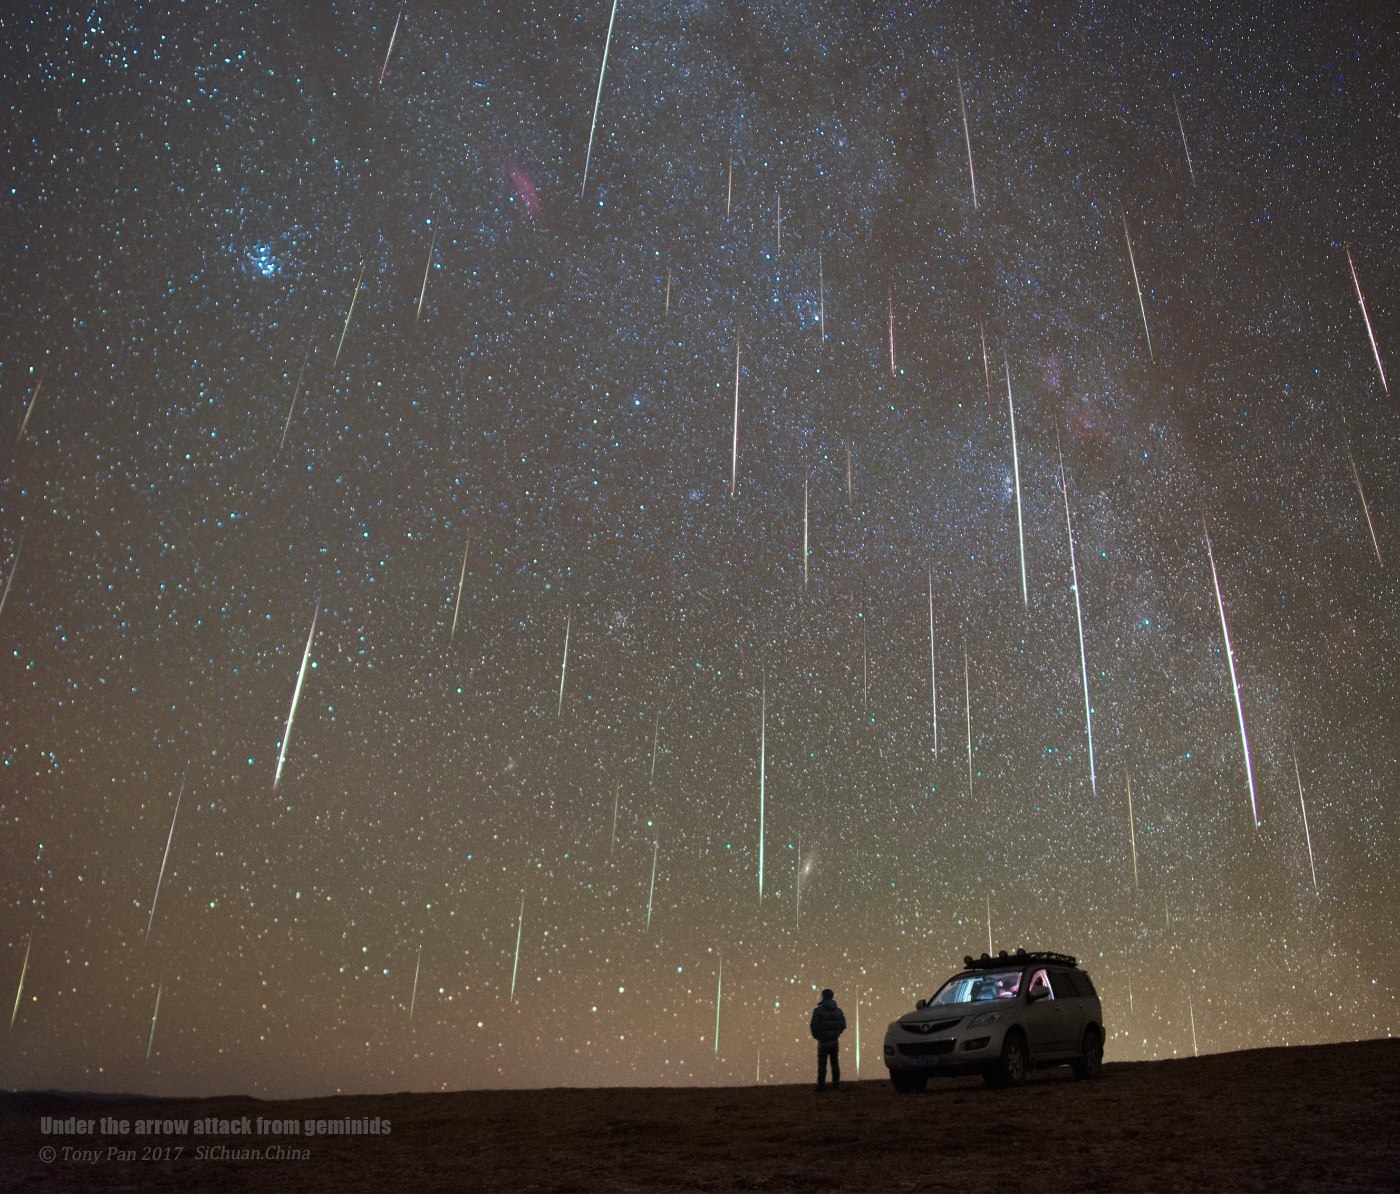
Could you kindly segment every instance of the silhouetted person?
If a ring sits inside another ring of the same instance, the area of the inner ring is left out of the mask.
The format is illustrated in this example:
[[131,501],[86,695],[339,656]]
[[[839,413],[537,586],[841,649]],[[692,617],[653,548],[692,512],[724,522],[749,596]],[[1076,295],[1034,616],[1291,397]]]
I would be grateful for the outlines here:
[[823,1092],[825,1088],[827,1063],[830,1059],[832,1085],[833,1089],[838,1089],[840,1084],[840,1071],[838,1055],[839,1037],[846,1027],[845,1015],[836,1003],[832,989],[823,989],[822,1000],[813,1011],[810,1023],[810,1031],[818,1046],[818,1076],[815,1092]]

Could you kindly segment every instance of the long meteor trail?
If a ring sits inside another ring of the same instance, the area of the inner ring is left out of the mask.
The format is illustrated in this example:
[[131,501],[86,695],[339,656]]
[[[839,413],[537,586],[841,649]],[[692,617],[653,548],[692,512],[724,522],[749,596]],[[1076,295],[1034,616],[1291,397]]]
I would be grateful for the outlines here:
[[1024,534],[1018,448],[1014,407],[1009,369],[1009,363],[1004,359],[1004,363],[1006,375],[1014,475],[1021,578],[1023,594],[1023,603],[1028,609],[1028,587],[1024,540]]
[[160,977],[153,1012],[145,1060],[149,1063],[152,1051],[159,1009],[163,988],[164,972],[162,971]]
[[973,756],[970,690],[970,665],[967,651],[965,646],[964,656],[965,670],[965,703],[967,739],[968,794],[970,800],[973,793]]
[[415,324],[420,321],[426,292],[426,287],[433,261],[438,231],[435,227],[430,245],[430,251],[426,263],[416,309]]
[[958,89],[961,114],[966,146],[974,210],[978,210],[978,203],[969,128],[963,87],[961,82],[960,69],[955,65],[955,71]]
[[284,765],[293,725],[309,662],[316,629],[316,624],[319,614],[319,595],[317,603],[292,699],[281,745],[274,778],[273,793],[276,793]]
[[333,368],[337,366],[350,324],[367,263],[365,258],[362,265],[347,313],[333,363]]
[[764,878],[764,847],[766,804],[766,673],[761,688],[760,760],[760,816],[758,840],[758,889],[760,904],[763,896]]
[[1134,883],[1135,889],[1140,886],[1135,834],[1135,827],[1132,798],[1131,777],[1130,773],[1125,767],[1125,778],[1127,786],[1127,800]]
[[654,848],[647,909],[646,927],[649,932],[651,923],[659,845],[659,838],[654,840]]
[[1123,217],[1123,224],[1133,278],[1148,349],[1150,361],[1155,362],[1155,356],[1153,350],[1145,312],[1145,307],[1138,273],[1136,268],[1135,259],[1125,211]]
[[1389,392],[1388,383],[1375,336],[1350,250],[1348,245],[1346,252],[1351,275],[1368,336],[1384,391],[1388,396]]
[[581,200],[585,197],[588,174],[591,162],[591,152],[594,139],[606,68],[617,9],[617,0],[613,0],[609,23],[601,65],[597,91],[590,129],[580,195]]
[[523,930],[523,916],[525,900],[525,894],[522,890],[522,896],[518,924],[511,984],[510,1002],[514,1003],[521,942]]
[[557,716],[562,717],[562,705],[564,693],[570,633],[571,629],[571,609],[566,616],[566,631],[564,640],[561,667],[561,673],[558,702]]
[[1314,891],[1318,892],[1318,884],[1316,875],[1314,858],[1309,826],[1297,758],[1296,749],[1292,755],[1300,801],[1300,805],[1304,827]]
[[21,1003],[23,990],[32,946],[32,932],[26,947],[25,957],[23,961],[9,1027],[11,1031],[16,1021],[19,1008]]
[[1253,822],[1257,833],[1260,829],[1255,788],[1244,713],[1224,604],[1204,511],[1202,517],[1204,536],[1221,623],[1225,652],[1229,669],[1237,712],[1242,750],[1251,803]]
[[1346,450],[1365,517],[1379,565],[1383,568],[1384,564],[1369,506],[1354,458],[1349,443]]
[[936,757],[938,752],[937,686],[936,673],[936,656],[931,561],[928,566],[928,595],[931,701],[933,745],[932,752]]
[[149,937],[170,850],[179,809],[185,789],[187,774],[182,780],[173,814],[166,845],[151,906],[145,940],[149,942]]
[[1062,453],[1059,458],[1061,483],[1064,502],[1071,568],[1072,590],[1074,594],[1081,661],[1081,673],[1084,695],[1086,730],[1092,791],[1096,794],[1096,775],[1092,731],[1092,708],[1089,691],[1080,588],[1078,578],[1066,477]]
[[1193,187],[1196,182],[1195,175],[1180,111],[1176,96],[1173,93],[1173,104],[1179,128],[1187,165]]
[[308,345],[304,358],[303,364],[300,369],[296,386],[290,403],[279,446],[278,455],[285,446],[285,442],[293,415],[297,398],[298,398],[309,359],[310,349]]
[[3,591],[0,595],[0,614],[2,614],[10,591],[23,547],[23,535],[17,546],[15,556]]
[[468,535],[464,549],[457,593],[452,624],[451,628],[449,646],[455,641],[455,634],[457,627],[461,601],[464,585],[470,541],[470,535]]
[[395,22],[382,67],[377,86],[382,86],[395,42],[399,26],[403,15],[402,10],[400,10]]

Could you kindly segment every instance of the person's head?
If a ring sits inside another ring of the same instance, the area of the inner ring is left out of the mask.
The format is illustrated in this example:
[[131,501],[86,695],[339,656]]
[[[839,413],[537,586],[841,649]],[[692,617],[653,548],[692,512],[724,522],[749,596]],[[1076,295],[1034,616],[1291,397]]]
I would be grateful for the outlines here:
[[822,991],[821,996],[824,1001],[834,999],[834,993],[832,989],[828,988]]

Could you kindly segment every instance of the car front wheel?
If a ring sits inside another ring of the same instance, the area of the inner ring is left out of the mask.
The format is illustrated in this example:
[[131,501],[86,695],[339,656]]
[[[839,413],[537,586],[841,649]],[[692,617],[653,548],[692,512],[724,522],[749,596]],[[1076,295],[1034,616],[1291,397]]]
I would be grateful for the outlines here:
[[1073,1068],[1076,1078],[1083,1080],[1097,1079],[1101,1074],[1103,1054],[1103,1044],[1101,1036],[1093,1026],[1086,1028],[1082,1044],[1081,1054],[1073,1063]]
[[1029,1067],[1029,1059],[1024,1038],[1019,1033],[1014,1031],[1007,1034],[1004,1040],[1000,1056],[994,1066],[985,1076],[987,1084],[996,1088],[1007,1088],[1020,1084],[1025,1080]]

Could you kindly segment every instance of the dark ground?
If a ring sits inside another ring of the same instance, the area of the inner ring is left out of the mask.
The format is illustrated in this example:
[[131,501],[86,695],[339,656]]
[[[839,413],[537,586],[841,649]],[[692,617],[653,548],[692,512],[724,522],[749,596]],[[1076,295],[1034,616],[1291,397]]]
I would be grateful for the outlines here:
[[[247,1190],[731,1190],[987,1190],[991,1184],[1032,1192],[1229,1190],[1233,1191],[1340,1190],[1400,1191],[1400,1040],[1260,1050],[1183,1060],[1105,1065],[1102,1080],[1081,1084],[1064,1068],[1038,1074],[1023,1088],[996,1093],[973,1078],[933,1082],[924,1096],[896,1096],[887,1081],[868,1080],[818,1097],[802,1087],[493,1091],[348,1097],[272,1102],[236,1097],[200,1100],[150,1100],[28,1093],[0,1095],[0,1183],[10,1189]],[[159,1135],[155,1137],[41,1134],[42,1116],[93,1118],[389,1119],[391,1134],[335,1137]],[[197,1147],[264,1148],[277,1145],[309,1151],[309,1159],[198,1160]],[[107,1159],[111,1148],[142,1149],[184,1147],[176,1161]],[[64,1147],[99,1151],[95,1164],[63,1159]],[[46,1145],[59,1153],[49,1164],[39,1158]]]

